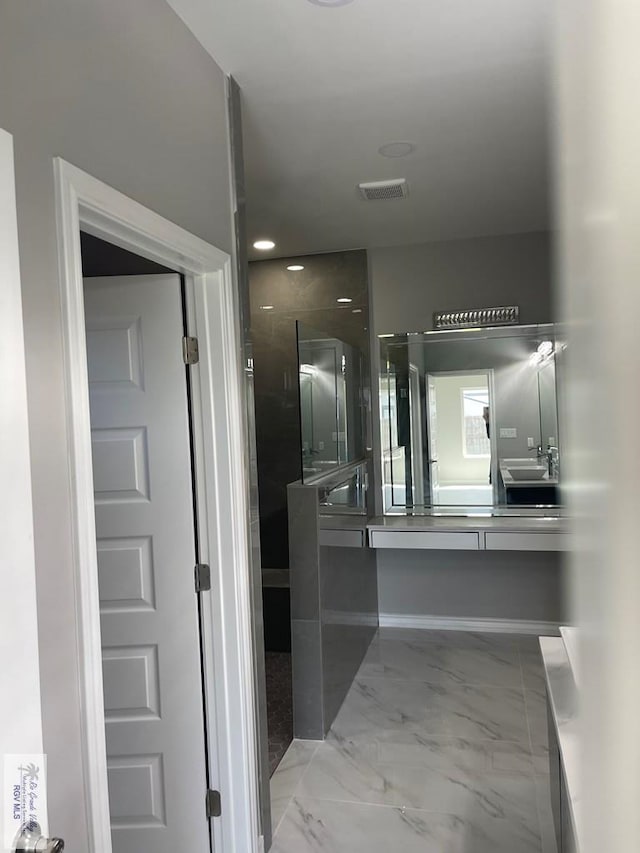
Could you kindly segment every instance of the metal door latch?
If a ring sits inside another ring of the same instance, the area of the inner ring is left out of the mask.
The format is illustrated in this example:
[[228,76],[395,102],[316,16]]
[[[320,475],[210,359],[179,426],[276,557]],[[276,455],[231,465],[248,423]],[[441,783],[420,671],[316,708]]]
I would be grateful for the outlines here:
[[61,853],[64,849],[64,840],[57,838],[45,838],[42,834],[40,825],[36,821],[31,821],[22,827],[15,841],[13,849],[14,853]]

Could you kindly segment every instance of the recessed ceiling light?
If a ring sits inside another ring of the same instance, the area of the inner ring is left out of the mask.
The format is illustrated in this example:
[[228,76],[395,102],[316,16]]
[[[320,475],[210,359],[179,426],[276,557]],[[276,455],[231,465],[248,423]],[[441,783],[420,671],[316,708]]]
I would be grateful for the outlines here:
[[359,314],[357,313],[362,313],[362,309],[354,309],[353,308],[352,313]]
[[275,244],[272,240],[266,239],[261,239],[254,242],[253,245],[254,248],[260,250],[271,250],[275,248]]
[[304,270],[304,266],[302,265],[297,264],[293,264],[288,266],[287,265],[287,270],[292,271],[300,271]]
[[381,146],[378,150],[381,155],[390,158],[398,158],[406,156],[412,153],[415,149],[415,144],[408,142],[392,142]]
[[307,0],[312,4],[325,7],[334,7],[343,6],[353,2],[353,0]]
[[261,305],[260,308],[262,310],[271,310],[275,307],[272,305]]
[[337,301],[339,303],[351,303],[353,300],[350,298],[344,297],[340,297],[342,298],[338,298]]

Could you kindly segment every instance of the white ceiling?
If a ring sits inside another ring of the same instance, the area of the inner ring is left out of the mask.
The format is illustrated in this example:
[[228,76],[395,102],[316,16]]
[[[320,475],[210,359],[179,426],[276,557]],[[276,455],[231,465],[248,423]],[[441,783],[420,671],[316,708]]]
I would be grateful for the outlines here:
[[[545,229],[549,226],[549,126],[548,81],[552,0],[354,0],[348,5],[325,9],[306,0],[168,0],[223,69],[235,77],[243,91],[248,224],[251,241],[266,235],[276,240],[278,256],[361,247],[393,245]],[[407,200],[364,202],[355,188],[358,182],[403,177],[408,179],[410,194]],[[378,148],[391,141],[411,141],[416,151],[406,158],[390,159],[379,155]]]

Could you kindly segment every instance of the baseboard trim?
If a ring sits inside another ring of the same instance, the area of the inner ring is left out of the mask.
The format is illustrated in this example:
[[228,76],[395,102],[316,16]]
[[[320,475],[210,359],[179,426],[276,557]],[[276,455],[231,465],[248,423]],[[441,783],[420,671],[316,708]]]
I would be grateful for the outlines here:
[[324,610],[322,614],[322,621],[326,624],[354,626],[364,626],[377,628],[379,624],[378,619],[378,613],[368,613]]
[[471,618],[428,616],[417,614],[407,614],[379,613],[379,627],[391,627],[430,630],[451,630],[483,632],[531,634],[542,636],[558,636],[560,623],[544,621],[516,620],[511,620],[487,618]]

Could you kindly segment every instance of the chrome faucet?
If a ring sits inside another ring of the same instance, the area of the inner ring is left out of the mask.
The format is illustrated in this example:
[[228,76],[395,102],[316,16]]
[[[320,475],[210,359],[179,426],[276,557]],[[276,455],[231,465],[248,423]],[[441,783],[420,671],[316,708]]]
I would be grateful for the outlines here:
[[552,445],[547,445],[546,452],[541,444],[534,448],[530,448],[529,452],[536,451],[538,461],[545,464],[548,470],[548,477],[553,477],[558,465],[558,460],[559,448]]

